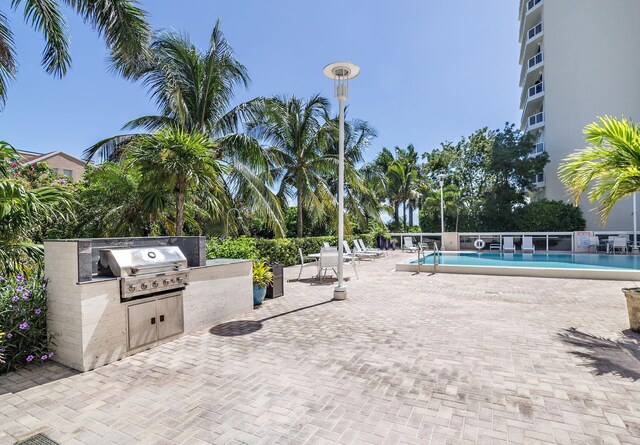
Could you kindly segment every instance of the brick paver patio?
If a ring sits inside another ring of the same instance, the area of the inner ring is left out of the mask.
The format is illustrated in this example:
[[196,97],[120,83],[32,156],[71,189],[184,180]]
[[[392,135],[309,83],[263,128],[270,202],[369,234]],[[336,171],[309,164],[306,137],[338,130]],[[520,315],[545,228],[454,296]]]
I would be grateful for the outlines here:
[[[350,281],[348,301],[331,302],[332,283],[310,285],[309,281],[286,283],[286,296],[266,303],[264,307],[234,321],[183,338],[88,373],[78,374],[54,364],[0,377],[0,444],[9,444],[39,432],[63,444],[206,443],[481,443],[640,444],[640,337],[627,330],[625,302],[620,288],[630,283],[529,278],[395,273],[394,264],[408,255],[397,254],[359,266],[360,279]],[[287,279],[297,276],[298,268],[287,269]]]

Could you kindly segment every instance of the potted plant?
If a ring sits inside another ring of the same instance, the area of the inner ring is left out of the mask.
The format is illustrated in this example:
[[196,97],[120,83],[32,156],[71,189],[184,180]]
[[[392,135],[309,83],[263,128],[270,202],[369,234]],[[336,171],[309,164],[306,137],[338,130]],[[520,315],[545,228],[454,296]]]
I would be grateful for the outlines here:
[[622,289],[627,301],[627,305],[630,327],[634,331],[640,333],[640,288],[626,288]]
[[252,274],[253,280],[253,295],[254,305],[261,305],[266,295],[267,286],[272,283],[273,278],[273,274],[271,271],[270,266],[267,265],[264,259],[254,261]]

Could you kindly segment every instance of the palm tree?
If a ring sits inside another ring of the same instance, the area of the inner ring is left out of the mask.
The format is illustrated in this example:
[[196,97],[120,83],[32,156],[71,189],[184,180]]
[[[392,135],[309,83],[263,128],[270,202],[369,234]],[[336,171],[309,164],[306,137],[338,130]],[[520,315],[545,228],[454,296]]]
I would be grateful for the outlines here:
[[586,126],[584,130],[589,147],[575,152],[564,159],[559,168],[560,177],[578,203],[582,194],[592,187],[588,194],[590,202],[600,202],[600,216],[604,224],[609,214],[616,203],[621,199],[640,191],[640,126],[629,119],[624,118],[620,119],[606,116],[599,119],[599,123],[595,122]]
[[274,178],[281,183],[277,195],[283,203],[295,197],[297,208],[297,222],[296,229],[297,237],[302,237],[305,212],[315,221],[325,215],[325,209],[332,206],[335,199],[325,178],[337,171],[337,156],[327,150],[336,132],[336,128],[328,117],[329,99],[316,95],[307,100],[295,97],[280,96],[269,99],[259,114],[255,116],[247,125],[249,133],[264,141],[270,146],[275,165],[273,172]]
[[149,186],[147,200],[152,201],[162,200],[164,189],[174,194],[176,206],[175,213],[175,227],[174,234],[179,237],[183,233],[185,205],[188,193],[195,190],[204,191],[206,196],[213,197],[222,195],[225,187],[221,177],[225,168],[223,163],[216,157],[214,151],[215,145],[204,133],[187,133],[180,129],[169,128],[137,139],[131,143],[127,154],[126,163],[140,170],[142,176]]
[[12,275],[29,268],[42,258],[43,251],[42,246],[32,241],[32,237],[42,225],[56,221],[66,220],[71,210],[72,195],[63,187],[49,186],[31,188],[23,181],[9,177],[9,165],[18,159],[17,151],[9,144],[0,140],[0,275]]
[[[240,123],[253,115],[255,109],[263,102],[259,98],[229,109],[236,86],[248,86],[249,79],[246,68],[235,59],[232,49],[222,33],[219,21],[214,28],[209,41],[209,47],[201,52],[186,36],[170,31],[159,32],[152,40],[150,59],[130,76],[140,81],[148,88],[161,114],[140,117],[125,124],[124,129],[155,131],[171,128],[192,135],[197,133],[206,134],[210,141],[210,147],[215,157],[230,167],[222,170],[227,202],[242,206],[249,212],[260,214],[279,237],[284,233],[282,212],[279,200],[270,189],[274,182],[269,170],[271,163],[270,154],[254,139],[239,132]],[[140,132],[109,137],[84,150],[85,159],[118,161],[123,157],[129,145],[148,136]],[[217,221],[225,225],[225,217]]]
[[[22,5],[24,19],[34,28],[43,34],[45,39],[45,47],[41,62],[47,73],[60,77],[65,75],[71,64],[66,22],[62,12],[62,3],[71,8],[103,36],[111,52],[112,67],[128,76],[146,57],[150,28],[146,20],[146,13],[140,8],[135,0],[65,0],[61,2],[56,0],[11,0],[11,9],[16,10]],[[8,83],[16,77],[17,64],[13,34],[9,26],[9,17],[0,10],[0,111],[6,103]]]

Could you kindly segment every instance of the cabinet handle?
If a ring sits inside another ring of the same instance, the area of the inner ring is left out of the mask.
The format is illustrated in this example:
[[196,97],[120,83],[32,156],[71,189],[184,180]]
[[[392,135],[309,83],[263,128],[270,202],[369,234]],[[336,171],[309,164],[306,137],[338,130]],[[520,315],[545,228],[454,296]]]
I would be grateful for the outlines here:
[[164,315],[160,315],[160,322],[164,322],[164,317],[165,319]]
[[151,318],[151,323],[152,325],[156,323],[156,318],[154,317]]

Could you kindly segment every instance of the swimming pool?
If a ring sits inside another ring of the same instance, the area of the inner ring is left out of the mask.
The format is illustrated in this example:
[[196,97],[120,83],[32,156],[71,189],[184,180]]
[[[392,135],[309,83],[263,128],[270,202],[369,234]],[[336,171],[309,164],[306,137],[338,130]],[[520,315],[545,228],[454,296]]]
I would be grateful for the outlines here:
[[[443,252],[437,260],[436,272],[527,276],[602,279],[625,280],[640,280],[640,256],[626,255],[616,255],[541,253],[532,254],[457,252]],[[420,269],[416,258],[397,265],[396,270],[402,270],[433,272],[434,266],[434,259],[432,253],[421,259]]]

